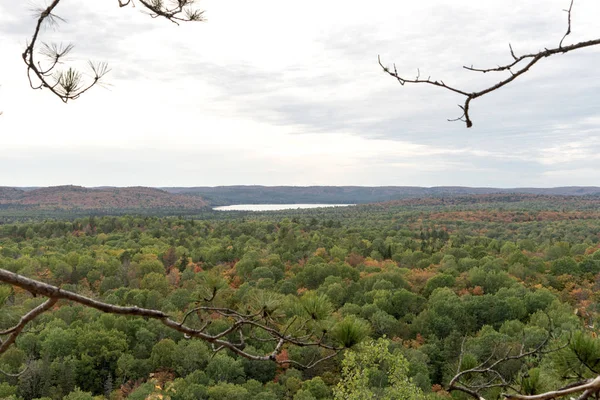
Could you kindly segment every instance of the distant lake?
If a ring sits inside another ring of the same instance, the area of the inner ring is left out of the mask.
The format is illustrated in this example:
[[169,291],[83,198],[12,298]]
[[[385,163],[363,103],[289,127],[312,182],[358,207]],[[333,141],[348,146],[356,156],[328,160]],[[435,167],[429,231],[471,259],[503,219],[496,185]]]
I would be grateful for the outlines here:
[[277,211],[281,210],[302,209],[322,208],[329,207],[341,207],[354,206],[354,204],[241,204],[239,205],[235,205],[215,207],[213,210],[220,211]]

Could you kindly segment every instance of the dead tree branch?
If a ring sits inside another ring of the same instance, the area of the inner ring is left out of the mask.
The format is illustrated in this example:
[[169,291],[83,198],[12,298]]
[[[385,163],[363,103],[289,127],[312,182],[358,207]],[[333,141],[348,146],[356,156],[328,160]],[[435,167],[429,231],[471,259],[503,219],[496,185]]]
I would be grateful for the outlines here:
[[[523,343],[516,354],[511,354],[515,348],[508,348],[504,355],[492,360],[497,356],[498,348],[494,348],[487,359],[475,367],[468,369],[460,370],[464,358],[466,337],[462,341],[458,364],[458,368],[456,373],[451,379],[448,385],[448,392],[457,391],[462,392],[477,400],[485,400],[482,394],[483,390],[495,388],[509,389],[515,393],[503,393],[502,397],[507,400],[547,400],[560,398],[577,393],[582,393],[576,400],[584,400],[600,393],[600,376],[570,384],[560,389],[533,395],[521,394],[518,389],[512,386],[498,368],[503,364],[512,360],[522,360],[533,356],[555,352],[563,349],[569,345],[570,341],[563,345],[552,349],[547,349],[551,336],[550,332],[545,339],[531,350],[526,351]],[[471,376],[490,377],[485,379],[483,383],[475,384],[463,381]]]
[[[337,355],[343,349],[326,341],[323,334],[300,326],[293,334],[288,333],[291,325],[295,323],[296,317],[287,323],[279,323],[267,313],[246,314],[233,309],[206,305],[193,308],[186,313],[180,322],[173,319],[167,314],[159,310],[142,308],[135,306],[119,306],[106,303],[2,269],[0,269],[0,281],[23,289],[35,295],[39,295],[49,298],[45,302],[24,315],[17,325],[0,332],[0,335],[10,335],[7,339],[0,343],[0,354],[6,351],[29,322],[50,309],[60,300],[70,301],[108,313],[149,318],[158,320],[171,329],[183,333],[186,338],[198,338],[212,345],[215,351],[226,349],[242,357],[257,361],[273,361],[281,365],[292,365],[302,368],[311,368],[320,363]],[[328,354],[307,364],[303,364],[294,360],[277,358],[287,344],[302,347],[318,347]],[[244,350],[246,336],[251,337],[254,331],[260,332],[276,343],[273,350],[263,355],[252,354]],[[231,324],[219,333],[213,334],[208,333],[207,329],[211,324],[211,319],[215,314]],[[200,313],[200,327],[186,326],[186,320],[195,313]],[[241,338],[239,342],[228,339],[237,334]]]
[[[62,68],[65,56],[73,50],[73,45],[51,44],[40,42],[39,36],[44,25],[54,26],[66,21],[54,13],[61,0],[54,0],[46,7],[38,10],[37,22],[32,36],[27,45],[22,57],[27,67],[27,76],[32,89],[47,89],[66,103],[70,100],[75,100],[90,89],[100,83],[105,76],[110,70],[105,62],[98,63],[88,62],[91,78],[86,80],[83,73],[73,67]],[[138,0],[149,13],[152,18],[162,17],[176,24],[183,22],[204,21],[204,11],[195,8],[195,0],[171,0],[170,4],[162,0]],[[120,8],[130,5],[135,6],[135,0],[118,0]],[[43,61],[38,60],[38,56],[42,56]]]
[[574,0],[571,0],[570,6],[566,11],[568,14],[568,28],[557,47],[519,56],[515,55],[511,44],[509,44],[510,53],[513,61],[504,65],[493,68],[476,68],[472,66],[463,66],[463,68],[470,71],[486,73],[491,72],[510,72],[509,76],[495,84],[491,86],[478,91],[470,91],[457,88],[457,87],[445,84],[444,81],[438,80],[424,79],[420,78],[420,71],[415,79],[408,79],[399,74],[395,64],[391,68],[384,65],[378,56],[378,61],[383,71],[395,79],[403,86],[407,83],[414,84],[424,84],[436,86],[458,94],[465,97],[465,102],[458,107],[462,110],[462,115],[457,118],[447,120],[450,121],[462,121],[466,123],[467,128],[473,127],[473,123],[470,114],[470,109],[471,101],[503,87],[512,82],[530,70],[536,64],[541,60],[557,54],[563,54],[584,48],[600,45],[600,38],[586,41],[582,41],[568,46],[563,46],[563,42],[567,36],[571,33],[571,14]]

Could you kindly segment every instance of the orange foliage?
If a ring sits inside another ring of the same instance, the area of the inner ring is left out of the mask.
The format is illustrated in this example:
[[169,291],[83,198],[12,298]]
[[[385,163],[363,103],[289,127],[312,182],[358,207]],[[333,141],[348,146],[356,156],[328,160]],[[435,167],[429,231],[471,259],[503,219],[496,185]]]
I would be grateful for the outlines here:
[[229,285],[231,288],[236,289],[240,287],[243,282],[242,281],[241,277],[236,275],[231,281]]
[[297,294],[300,295],[301,295],[307,291],[308,291],[308,289],[304,287],[302,287],[297,289]]
[[593,247],[591,247],[587,249],[586,248],[585,255],[590,255],[594,253],[599,250],[600,250],[600,244],[597,245]]
[[369,258],[364,261],[364,265],[368,267],[376,267],[381,269],[382,265],[382,262]]
[[[234,265],[229,265],[230,268],[223,271],[221,275],[224,278],[228,281],[230,281],[234,278],[238,276],[237,273],[237,271]],[[228,264],[224,264],[222,265],[226,265]]]
[[412,288],[416,291],[421,291],[424,287],[427,281],[431,278],[436,275],[436,271],[432,269],[429,268],[425,269],[412,269],[406,276],[406,278],[410,284]]
[[439,384],[435,384],[433,385],[432,386],[432,392],[438,393],[437,392],[443,391],[443,387]]
[[475,286],[472,290],[471,294],[472,293],[475,296],[482,296],[484,293],[484,291],[482,287],[480,286]]
[[434,384],[433,386],[432,384],[432,392],[437,393],[435,394],[439,397],[452,398],[451,394],[445,390],[444,390],[442,386],[438,384]]
[[47,268],[41,270],[36,274],[38,279],[43,280],[47,280],[47,279],[52,277],[52,272]]
[[[287,349],[283,349],[280,353],[275,356],[275,359],[279,362],[289,360],[289,355]],[[286,363],[284,364],[279,364],[282,369],[287,369],[289,366],[290,365]]]
[[414,349],[421,347],[425,342],[425,338],[419,333],[418,332],[415,339],[408,340],[403,343],[405,347],[412,348],[416,348]]

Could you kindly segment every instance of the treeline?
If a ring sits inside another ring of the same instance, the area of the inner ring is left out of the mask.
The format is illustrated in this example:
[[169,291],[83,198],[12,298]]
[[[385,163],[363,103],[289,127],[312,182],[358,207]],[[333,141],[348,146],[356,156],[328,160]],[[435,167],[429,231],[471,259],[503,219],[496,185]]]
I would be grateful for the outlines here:
[[523,188],[506,189],[494,188],[449,187],[430,187],[432,188],[403,186],[372,187],[352,186],[310,186],[306,187],[294,186],[221,186],[217,187],[173,187],[164,189],[172,193],[199,196],[205,199],[212,205],[251,204],[299,204],[303,203],[360,204],[392,201],[402,199],[444,198],[449,199],[456,197],[469,198],[470,195],[498,195],[511,197],[526,195],[561,196],[577,196],[596,195],[600,194],[600,187]]

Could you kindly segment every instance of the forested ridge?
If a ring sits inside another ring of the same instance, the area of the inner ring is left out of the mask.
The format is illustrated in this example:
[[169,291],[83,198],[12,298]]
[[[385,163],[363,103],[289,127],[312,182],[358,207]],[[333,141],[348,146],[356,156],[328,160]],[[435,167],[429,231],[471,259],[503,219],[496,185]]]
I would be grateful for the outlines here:
[[450,197],[472,195],[514,194],[577,196],[591,195],[600,193],[600,187],[582,187],[532,188],[489,188],[450,186],[428,187],[402,186],[380,186],[376,187],[352,186],[256,186],[182,187],[167,187],[163,189],[171,193],[199,196],[209,201],[211,205],[250,204],[311,203],[345,203],[360,204],[381,202],[405,199],[414,199],[436,197]]
[[87,188],[79,186],[66,185],[60,186],[24,189],[9,187],[0,187],[0,220],[19,217],[26,218],[32,217],[39,218],[72,218],[77,216],[130,214],[134,213],[150,215],[165,215],[197,213],[204,209],[208,209],[208,203],[199,196],[189,196],[171,193],[159,189],[144,187],[106,188]]
[[[499,398],[502,393],[528,395],[545,392],[598,376],[600,372],[600,342],[596,334],[600,272],[600,223],[597,196],[572,197],[484,195],[442,199],[406,200],[359,207],[262,213],[204,213],[192,217],[112,216],[8,222],[0,225],[0,268],[111,304],[155,309],[197,325],[209,322],[208,332],[220,332],[231,321],[223,314],[188,313],[215,287],[211,305],[239,310],[264,309],[284,320],[296,321],[312,309],[307,321],[322,330],[325,343],[346,348],[309,369],[270,361],[253,361],[226,349],[219,351],[205,341],[187,336],[152,319],[111,314],[62,300],[31,322],[0,358],[0,398],[15,399],[148,399],[249,399],[260,400],[469,398],[458,386],[479,391],[487,400]],[[15,325],[23,315],[45,301],[16,286],[2,285],[0,289],[0,331]],[[276,358],[306,364],[330,354],[324,347],[286,345]],[[243,349],[253,355],[272,351],[274,342],[247,331]],[[478,365],[488,367],[498,361],[492,372],[477,373]]]

